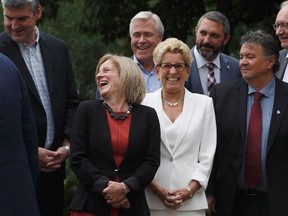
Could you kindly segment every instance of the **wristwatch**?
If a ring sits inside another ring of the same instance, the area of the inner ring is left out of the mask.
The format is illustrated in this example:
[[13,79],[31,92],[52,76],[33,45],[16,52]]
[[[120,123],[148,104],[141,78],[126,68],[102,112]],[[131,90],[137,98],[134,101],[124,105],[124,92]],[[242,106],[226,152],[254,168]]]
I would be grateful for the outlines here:
[[69,157],[70,155],[70,146],[66,145],[64,145],[63,148],[65,148],[67,151]]

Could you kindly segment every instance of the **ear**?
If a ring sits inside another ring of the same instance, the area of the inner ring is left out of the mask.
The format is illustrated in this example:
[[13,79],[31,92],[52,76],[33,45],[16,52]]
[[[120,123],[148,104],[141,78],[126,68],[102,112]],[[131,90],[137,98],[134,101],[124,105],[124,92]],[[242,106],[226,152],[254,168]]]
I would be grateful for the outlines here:
[[274,56],[273,56],[269,58],[268,67],[268,69],[272,69],[274,65],[276,62],[276,60]]
[[224,38],[223,45],[225,46],[227,44],[231,37],[231,35],[225,35]]
[[159,68],[160,70],[159,66],[155,66],[155,70],[157,77],[158,81],[160,81]]
[[187,75],[186,80],[187,82],[190,74],[191,69],[190,66],[188,66],[185,68],[187,73],[186,72]]
[[36,19],[39,20],[42,16],[42,7],[40,4],[36,10],[36,14],[34,15],[36,15]]
[[194,31],[195,33],[196,34],[197,34],[198,28],[199,27],[195,27]]

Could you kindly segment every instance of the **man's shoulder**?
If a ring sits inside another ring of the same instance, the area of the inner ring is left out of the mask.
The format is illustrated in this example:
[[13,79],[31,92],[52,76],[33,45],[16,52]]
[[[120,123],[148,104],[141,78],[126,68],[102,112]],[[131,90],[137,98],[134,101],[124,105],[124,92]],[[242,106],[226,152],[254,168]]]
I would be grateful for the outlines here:
[[240,88],[242,88],[242,87],[247,85],[243,78],[241,78],[231,81],[223,83],[216,84],[214,87],[216,91],[221,92],[230,92],[236,90]]
[[48,43],[61,44],[67,45],[66,44],[66,42],[62,39],[50,34],[44,32],[40,32],[40,40],[42,40]]
[[220,60],[221,58],[224,59],[226,61],[233,62],[231,63],[239,64],[239,60],[234,57],[228,55],[224,53],[220,53]]

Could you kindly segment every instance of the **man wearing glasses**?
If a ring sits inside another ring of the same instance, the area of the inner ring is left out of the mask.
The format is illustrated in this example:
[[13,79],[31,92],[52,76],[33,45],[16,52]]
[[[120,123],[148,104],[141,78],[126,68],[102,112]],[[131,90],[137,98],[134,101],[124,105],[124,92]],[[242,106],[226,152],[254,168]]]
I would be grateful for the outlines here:
[[275,23],[273,26],[275,30],[275,32],[280,41],[282,49],[279,56],[280,67],[276,74],[277,77],[285,82],[288,82],[288,69],[287,65],[288,57],[288,11],[288,1],[284,1],[280,6],[280,10],[277,15]]

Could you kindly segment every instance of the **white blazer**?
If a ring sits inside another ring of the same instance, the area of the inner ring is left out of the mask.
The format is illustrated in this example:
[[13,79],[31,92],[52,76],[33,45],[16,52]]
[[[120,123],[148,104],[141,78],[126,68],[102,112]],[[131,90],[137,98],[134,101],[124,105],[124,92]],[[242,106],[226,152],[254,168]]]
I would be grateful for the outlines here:
[[[208,96],[189,92],[186,88],[185,92],[183,110],[174,123],[180,118],[179,128],[176,129],[177,133],[175,137],[173,150],[170,148],[168,143],[171,142],[171,136],[168,132],[164,122],[167,122],[167,117],[163,109],[161,95],[162,88],[155,92],[147,94],[142,104],[152,107],[156,110],[159,119],[161,130],[161,163],[154,180],[161,186],[167,189],[175,189],[186,188],[192,179],[197,180],[202,187],[198,192],[196,192],[192,199],[185,201],[182,207],[176,210],[181,211],[206,209],[208,207],[205,193],[212,167],[214,155],[216,147],[216,126],[215,117],[212,99]],[[145,192],[150,210],[168,210],[157,196],[148,187]],[[170,141],[166,138],[170,135]]]

